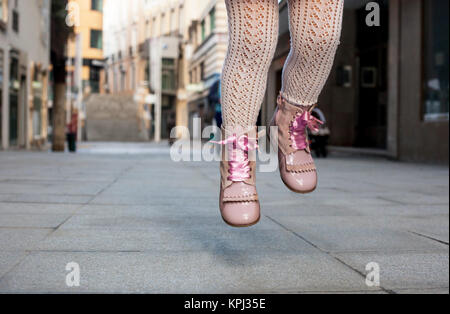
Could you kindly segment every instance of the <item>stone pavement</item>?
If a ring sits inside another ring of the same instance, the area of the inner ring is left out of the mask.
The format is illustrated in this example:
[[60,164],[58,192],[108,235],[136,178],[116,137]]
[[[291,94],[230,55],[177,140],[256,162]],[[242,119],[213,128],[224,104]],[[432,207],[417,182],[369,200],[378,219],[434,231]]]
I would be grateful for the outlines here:
[[[282,185],[277,173],[262,173],[257,176],[263,214],[261,222],[252,228],[235,229],[223,224],[218,209],[218,172],[216,163],[174,163],[169,159],[167,146],[154,144],[84,143],[78,155],[25,152],[0,152],[0,293],[20,292],[55,293],[93,292],[203,293],[393,293],[449,293],[449,167],[399,163],[377,158],[339,156],[317,161],[320,172],[320,186],[314,194],[304,196],[291,193]],[[80,287],[66,286],[66,265],[72,261],[80,266]],[[379,264],[381,287],[366,286],[366,265],[372,262]]]

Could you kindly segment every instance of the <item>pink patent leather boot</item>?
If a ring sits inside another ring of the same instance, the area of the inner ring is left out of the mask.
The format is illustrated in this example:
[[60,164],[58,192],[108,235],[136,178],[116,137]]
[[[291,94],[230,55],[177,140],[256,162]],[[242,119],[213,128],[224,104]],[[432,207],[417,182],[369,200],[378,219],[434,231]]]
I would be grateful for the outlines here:
[[303,106],[296,106],[290,103],[280,95],[278,98],[278,106],[276,111],[272,120],[271,126],[278,126],[278,147],[279,167],[281,178],[285,185],[294,192],[304,194],[313,192],[317,186],[317,172],[315,164],[311,154],[307,132],[307,128],[313,131],[317,131],[319,124],[323,123],[311,115],[314,106],[305,107]]
[[223,220],[232,227],[249,227],[259,222],[260,218],[260,206],[255,185],[256,162],[249,159],[249,152],[257,150],[256,128],[254,129],[245,131],[239,130],[230,131],[223,129],[222,132],[224,140],[218,143],[223,145],[222,154],[222,159],[220,167],[221,176],[220,199],[220,209]]

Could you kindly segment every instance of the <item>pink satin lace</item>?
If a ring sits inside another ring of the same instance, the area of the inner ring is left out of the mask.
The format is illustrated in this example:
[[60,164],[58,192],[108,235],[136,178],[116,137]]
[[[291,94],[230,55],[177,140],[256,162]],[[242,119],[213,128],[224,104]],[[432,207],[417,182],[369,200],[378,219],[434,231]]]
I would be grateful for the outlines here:
[[302,114],[296,116],[295,120],[291,123],[290,130],[291,139],[292,143],[292,147],[297,150],[303,150],[309,147],[306,128],[308,128],[312,131],[315,132],[319,131],[319,124],[323,124],[323,122],[312,115],[310,111],[306,111]]
[[230,167],[229,172],[230,175],[228,176],[227,180],[234,182],[242,182],[246,180],[251,178],[250,171],[250,163],[248,157],[248,152],[254,150],[258,148],[257,139],[249,139],[248,135],[243,135],[239,137],[234,135],[224,140],[219,142],[212,141],[212,143],[223,145],[227,145],[229,150],[229,160],[228,162]]

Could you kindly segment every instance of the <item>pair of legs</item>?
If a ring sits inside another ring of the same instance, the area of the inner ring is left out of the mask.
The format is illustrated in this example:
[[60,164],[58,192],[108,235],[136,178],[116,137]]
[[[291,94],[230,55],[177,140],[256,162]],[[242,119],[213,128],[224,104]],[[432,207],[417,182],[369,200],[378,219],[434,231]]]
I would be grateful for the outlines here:
[[[264,98],[266,88],[268,71],[274,55],[278,39],[279,8],[277,0],[226,0],[229,23],[229,48],[222,75],[222,100],[223,122],[226,127],[247,127],[255,125],[262,102]],[[340,38],[343,4],[344,0],[289,0],[289,23],[291,35],[291,50],[283,71],[283,80],[282,94],[289,102],[299,105],[311,105],[316,104],[319,95],[329,75]]]
[[[279,12],[278,0],[225,0],[229,19],[229,47],[223,70],[221,100],[223,116],[223,135],[225,139],[222,143],[226,146],[221,167],[221,188],[220,205],[222,216],[226,222],[234,226],[248,226],[256,223],[260,218],[258,196],[255,185],[255,164],[248,159],[248,152],[255,149],[253,142],[255,125],[265,94],[268,71],[276,49],[278,38]],[[288,0],[289,22],[291,37],[291,49],[283,71],[282,88],[272,125],[278,127],[280,173],[283,181],[293,192],[304,193],[313,191],[317,183],[316,169],[310,153],[306,129],[317,129],[319,121],[312,116],[311,112],[329,75],[340,38],[344,0]]]

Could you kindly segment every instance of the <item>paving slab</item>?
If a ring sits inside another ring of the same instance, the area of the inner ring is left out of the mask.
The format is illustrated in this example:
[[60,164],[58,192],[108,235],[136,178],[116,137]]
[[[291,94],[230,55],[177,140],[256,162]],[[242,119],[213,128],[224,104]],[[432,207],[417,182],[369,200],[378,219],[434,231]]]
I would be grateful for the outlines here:
[[26,214],[24,215],[32,214],[36,215],[40,214],[47,215],[56,215],[73,214],[83,206],[75,204],[57,204],[35,203],[14,203],[0,202],[0,214]]
[[22,251],[0,251],[0,278],[3,276],[22,260],[27,254],[26,252]]
[[0,194],[0,202],[2,202],[7,201],[10,197],[11,199],[11,195],[9,194],[2,194],[4,193]]
[[[271,254],[248,254],[244,251],[231,251],[225,255],[216,255],[205,252],[185,253],[131,253],[118,252],[114,253],[40,252],[32,253],[18,266],[0,280],[0,292],[35,292],[39,293],[54,292],[70,293],[75,292],[85,292],[178,293],[230,293],[234,292],[261,293],[273,291],[282,288],[298,291],[320,291],[324,290],[351,291],[372,290],[366,287],[362,277],[328,256],[320,254],[285,254],[282,259],[274,259]],[[67,288],[65,281],[67,263],[76,262],[80,267],[80,288]]]
[[341,260],[364,273],[367,263],[376,262],[380,268],[380,282],[383,287],[395,291],[410,290],[420,290],[448,288],[449,282],[449,268],[448,266],[449,256],[448,251],[444,253],[422,253],[418,252],[398,253],[348,253],[336,254]]
[[329,252],[350,251],[419,250],[441,250],[446,248],[446,245],[426,238],[421,237],[396,227],[395,222],[389,217],[378,219],[371,217],[352,216],[330,217],[323,217],[277,216],[273,215],[273,218],[288,229],[293,231],[324,250]]
[[[254,227],[241,229],[231,228],[222,222],[218,207],[218,162],[171,162],[166,144],[87,143],[79,154],[63,154],[20,152],[1,152],[0,160],[0,292],[55,292],[72,293],[76,292],[261,293],[421,293],[448,293],[449,191],[449,167],[402,163],[376,158],[340,156],[317,160],[319,171],[319,187],[314,194],[300,195],[290,192],[282,183],[277,172],[256,174],[262,209],[262,221]],[[372,289],[365,285],[365,264],[375,261],[381,265],[381,288]],[[78,262],[81,268],[81,287],[69,288],[65,285],[66,265],[70,262]],[[423,185],[417,186],[417,177]]]
[[0,251],[20,251],[31,250],[35,248],[37,244],[53,231],[53,229],[43,228],[0,228]]
[[12,196],[7,199],[8,202],[27,203],[37,203],[60,204],[85,204],[89,202],[94,196],[88,195],[68,195],[46,194],[17,194]]
[[443,217],[448,216],[449,210],[449,206],[445,205],[417,205],[395,204],[384,206],[371,205],[361,206],[358,204],[352,204],[347,206],[344,208],[350,212],[355,212],[360,215],[367,216],[391,216],[414,217],[420,217],[439,216]]
[[[238,233],[241,229],[236,230],[223,223],[218,212],[214,211],[212,214],[200,215],[173,215],[161,213],[157,215],[150,213],[142,213],[135,215],[92,214],[74,215],[69,219],[60,227],[61,229],[100,228],[122,230],[151,230],[155,228],[165,228],[172,229],[174,233],[180,230],[201,229],[211,227],[218,228],[217,232],[228,230],[232,230]],[[271,221],[264,216],[261,223],[256,226],[244,230],[258,229],[260,225],[274,225]],[[275,224],[274,227],[279,228]]]
[[55,194],[78,195],[95,195],[102,190],[106,183],[88,182],[79,183],[81,182],[59,181],[26,180],[13,180],[15,181],[7,180],[9,181],[0,182],[0,190],[3,193],[14,193],[19,190],[23,193],[32,194]]
[[[39,243],[37,250],[54,251],[121,251],[154,252],[203,251],[226,255],[227,251],[244,250],[251,254],[263,252],[270,254],[283,254],[291,252],[305,253],[313,253],[318,251],[305,242],[301,241],[291,233],[279,228],[270,221],[267,220],[252,228],[235,230],[220,223],[204,224],[202,220],[198,224],[188,225],[169,226],[165,224],[152,224],[145,228],[135,228],[115,226],[97,227],[64,227],[54,232],[43,241]],[[210,218],[210,222],[215,221]]]
[[4,227],[17,228],[56,228],[59,226],[71,216],[71,214],[0,214],[0,228]]
[[434,295],[438,294],[447,295],[449,294],[449,288],[447,287],[445,288],[440,288],[420,289],[397,289],[395,292],[398,294],[405,294],[410,295],[421,294],[419,295],[427,294]]

